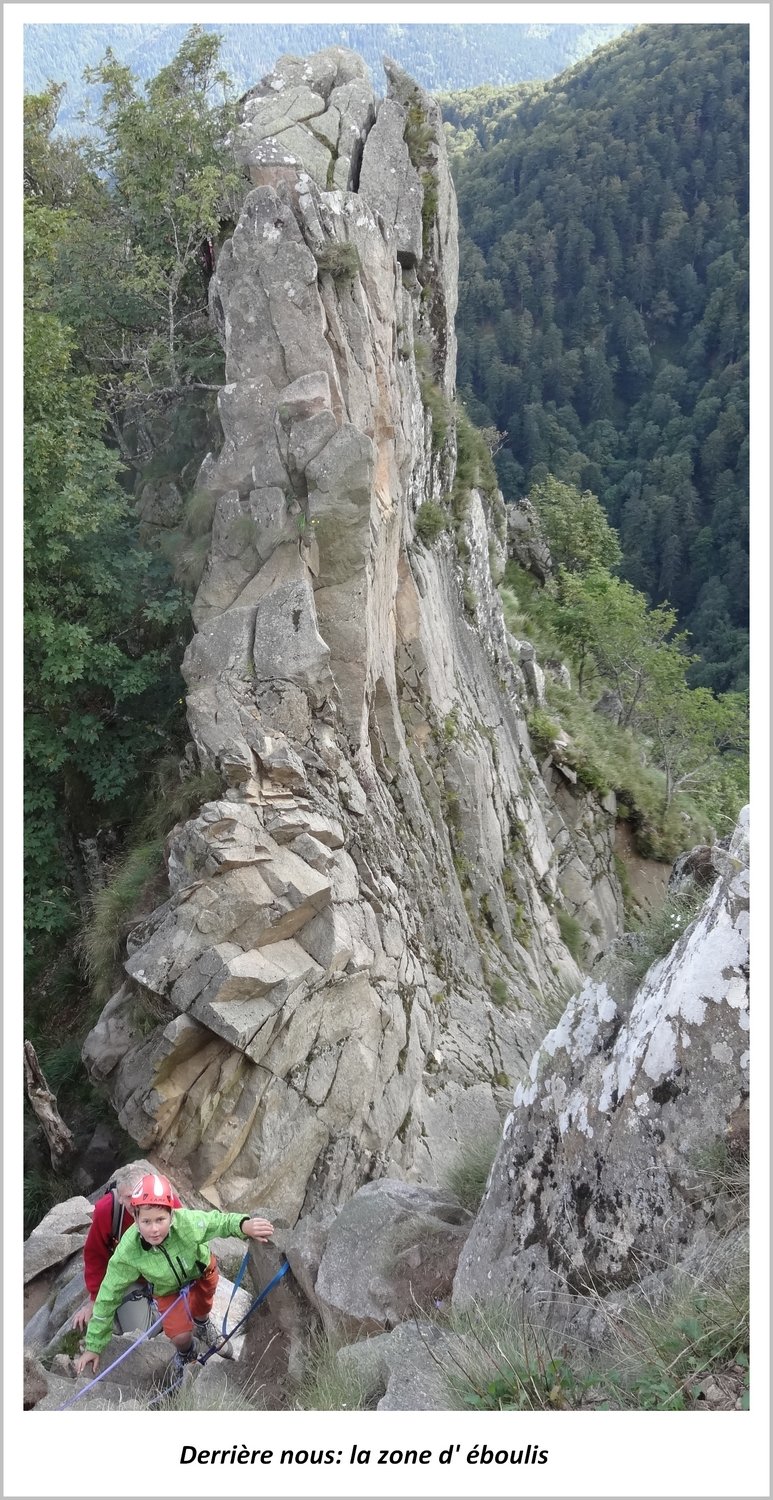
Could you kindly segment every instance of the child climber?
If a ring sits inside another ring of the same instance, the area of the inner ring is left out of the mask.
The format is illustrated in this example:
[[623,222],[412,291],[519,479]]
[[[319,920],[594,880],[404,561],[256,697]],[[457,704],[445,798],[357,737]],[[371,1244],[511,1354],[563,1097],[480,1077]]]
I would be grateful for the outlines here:
[[[273,1226],[265,1219],[236,1214],[175,1208],[177,1197],[165,1176],[151,1174],[143,1176],[132,1191],[130,1201],[136,1224],[123,1235],[110,1260],[92,1310],[85,1341],[86,1348],[75,1364],[78,1376],[90,1365],[97,1373],[100,1354],[111,1338],[114,1314],[127,1288],[141,1276],[151,1286],[166,1335],[176,1347],[175,1364],[181,1369],[196,1357],[195,1334],[207,1345],[216,1344],[219,1337],[209,1317],[219,1276],[216,1260],[207,1242],[208,1235],[240,1236],[265,1242],[272,1236]],[[227,1343],[218,1350],[224,1357],[232,1357]]]

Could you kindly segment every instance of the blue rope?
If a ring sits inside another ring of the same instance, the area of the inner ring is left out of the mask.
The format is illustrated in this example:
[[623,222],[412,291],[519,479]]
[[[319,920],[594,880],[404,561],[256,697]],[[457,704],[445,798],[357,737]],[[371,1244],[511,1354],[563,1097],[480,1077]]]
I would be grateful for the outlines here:
[[135,1339],[127,1350],[116,1358],[112,1363],[96,1376],[72,1398],[56,1409],[60,1411],[67,1409],[78,1401],[92,1388],[128,1357],[146,1339],[162,1326],[164,1316],[183,1299],[187,1299],[189,1289],[186,1285],[175,1300],[161,1317]]
[[[275,1287],[291,1268],[286,1259],[278,1271],[262,1291],[254,1298],[247,1311],[230,1332],[227,1327],[228,1316],[235,1294],[241,1283],[245,1272],[249,1257],[249,1248],[244,1256],[233,1285],[233,1290],[222,1323],[222,1337],[224,1342],[235,1335],[256,1309],[268,1296]],[[218,1345],[213,1345],[206,1353],[199,1357],[199,1363],[204,1365],[212,1355],[218,1352]]]

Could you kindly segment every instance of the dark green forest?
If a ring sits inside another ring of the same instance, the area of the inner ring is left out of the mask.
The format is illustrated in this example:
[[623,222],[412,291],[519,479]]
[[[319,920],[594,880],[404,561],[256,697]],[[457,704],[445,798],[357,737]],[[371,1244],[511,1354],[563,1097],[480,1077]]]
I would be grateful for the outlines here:
[[623,546],[623,575],[653,603],[671,602],[691,636],[691,681],[719,692],[745,687],[748,679],[748,40],[744,25],[640,27],[546,86],[473,90],[444,100],[461,214],[458,384],[474,419],[505,434],[496,464],[506,500],[516,499],[549,474],[598,494]]
[[[237,24],[207,23],[202,30],[222,36],[221,59],[240,94],[257,82],[283,53],[306,55],[332,45],[346,46],[360,53],[370,69],[376,90],[383,89],[382,56],[388,53],[429,91],[466,88],[479,83],[513,83],[522,80],[551,78],[628,28],[623,24],[390,24]],[[84,69],[97,65],[108,47],[144,81],[170,62],[186,36],[187,25],[34,23],[25,27],[25,86],[29,92],[41,92],[50,80],[68,85],[60,111],[60,126],[76,129],[78,112],[96,93],[83,79]]]

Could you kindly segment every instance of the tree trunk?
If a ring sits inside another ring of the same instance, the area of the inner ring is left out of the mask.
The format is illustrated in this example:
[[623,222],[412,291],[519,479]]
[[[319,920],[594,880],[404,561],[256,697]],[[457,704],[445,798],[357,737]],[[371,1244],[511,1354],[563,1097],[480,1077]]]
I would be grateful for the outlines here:
[[47,1141],[53,1169],[58,1170],[65,1158],[74,1151],[73,1136],[59,1114],[56,1098],[47,1085],[34,1048],[30,1041],[24,1040],[24,1058],[26,1089],[31,1106],[40,1124]]

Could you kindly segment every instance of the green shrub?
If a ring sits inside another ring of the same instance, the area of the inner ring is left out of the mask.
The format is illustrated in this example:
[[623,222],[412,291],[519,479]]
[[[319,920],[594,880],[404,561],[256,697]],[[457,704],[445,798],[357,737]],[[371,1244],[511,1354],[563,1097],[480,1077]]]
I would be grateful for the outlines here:
[[154,773],[146,807],[135,825],[136,842],[117,866],[106,885],[95,892],[91,916],[84,933],[86,964],[93,997],[101,1001],[108,997],[117,964],[131,923],[143,910],[151,896],[162,895],[162,881],[164,874],[163,849],[165,836],[176,824],[191,817],[203,803],[216,799],[223,787],[222,777],[212,769],[180,780],[178,757],[168,757],[160,762]]
[[441,389],[429,374],[420,372],[419,377],[422,402],[432,419],[432,452],[439,453],[446,441],[451,427],[452,415],[449,404]]
[[452,1165],[447,1174],[445,1185],[457,1198],[464,1208],[473,1213],[477,1212],[484,1194],[489,1174],[500,1144],[498,1137],[489,1136],[466,1142],[462,1151]]
[[218,799],[223,793],[223,778],[219,772],[209,769],[181,778],[179,757],[171,756],[162,760],[154,771],[148,796],[148,804],[137,823],[137,834],[140,841],[164,837],[176,824],[192,817],[204,803]]
[[542,753],[547,753],[551,750],[561,733],[561,725],[541,708],[533,708],[527,716],[527,726],[530,736]]
[[28,1236],[54,1204],[77,1194],[80,1190],[73,1182],[59,1171],[54,1173],[53,1169],[32,1165],[24,1172],[23,1183],[23,1212],[24,1234]]
[[201,582],[205,568],[211,540],[208,532],[191,539],[179,538],[172,558],[175,579],[191,592],[195,592]]
[[436,139],[434,130],[430,124],[428,117],[420,102],[416,100],[408,106],[403,136],[408,149],[409,157],[414,168],[420,170],[428,150]]
[[317,250],[315,258],[319,272],[329,274],[335,282],[351,282],[360,274],[361,262],[357,248],[353,244],[330,241]]
[[422,246],[424,258],[429,254],[432,227],[437,215],[439,198],[437,177],[434,171],[424,171],[421,177],[423,191],[422,204]]
[[[699,1278],[680,1276],[662,1305],[633,1310],[625,1320],[626,1356],[621,1370],[606,1373],[609,1387],[625,1409],[669,1411],[697,1409],[695,1386],[712,1371],[735,1363],[748,1371],[750,1334],[748,1272],[745,1264],[713,1269]],[[748,1407],[748,1377],[744,1405]]]
[[478,604],[478,598],[476,592],[468,585],[463,588],[462,595],[465,612],[470,618],[475,619]]
[[586,939],[583,929],[577,918],[563,909],[559,908],[556,914],[562,940],[574,959],[579,963],[582,961],[585,950]]
[[438,1348],[451,1406],[487,1411],[511,1411],[571,1409],[673,1411],[705,1409],[697,1387],[709,1374],[732,1369],[739,1384],[738,1372],[747,1371],[741,1406],[748,1410],[749,1296],[746,1256],[743,1236],[720,1244],[715,1265],[672,1277],[669,1290],[656,1304],[643,1297],[619,1311],[607,1311],[603,1300],[594,1297],[598,1320],[592,1347],[576,1337],[568,1344],[509,1304],[486,1303],[451,1313],[445,1340]]
[[749,1168],[750,1164],[748,1150],[742,1150],[736,1154],[732,1152],[726,1139],[718,1136],[695,1155],[693,1165],[703,1191],[713,1200],[722,1196],[735,1200],[748,1212],[749,1196]]
[[56,1348],[55,1353],[61,1353],[73,1357],[77,1356],[81,1350],[81,1335],[78,1330],[70,1328],[63,1332],[59,1337]]
[[456,408],[457,461],[455,481],[452,497],[455,515],[457,506],[463,507],[471,489],[476,488],[493,504],[497,499],[497,514],[502,506],[497,498],[498,481],[490,449],[485,437],[469,418],[461,402],[457,399]]
[[445,530],[448,522],[448,517],[445,511],[437,504],[431,500],[426,500],[418,510],[415,520],[415,534],[425,545],[431,546]]

